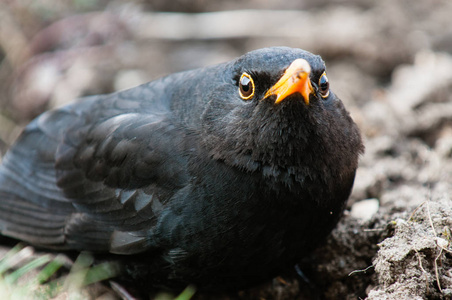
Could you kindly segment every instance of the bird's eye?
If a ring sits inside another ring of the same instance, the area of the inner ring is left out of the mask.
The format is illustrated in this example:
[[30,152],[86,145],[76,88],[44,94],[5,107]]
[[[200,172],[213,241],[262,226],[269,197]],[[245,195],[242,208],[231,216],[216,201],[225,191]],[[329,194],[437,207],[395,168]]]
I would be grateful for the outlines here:
[[254,95],[255,88],[253,79],[252,78],[248,73],[244,72],[241,76],[239,83],[239,92],[242,99],[246,100],[251,99]]
[[324,72],[320,78],[319,81],[318,85],[320,94],[323,98],[327,98],[329,94],[329,82],[325,72]]

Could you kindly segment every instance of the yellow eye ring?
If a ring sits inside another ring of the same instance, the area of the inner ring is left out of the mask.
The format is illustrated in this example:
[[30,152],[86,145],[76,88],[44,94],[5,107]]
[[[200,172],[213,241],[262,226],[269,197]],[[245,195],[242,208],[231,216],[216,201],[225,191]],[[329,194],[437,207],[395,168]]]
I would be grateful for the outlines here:
[[323,98],[327,98],[329,95],[329,82],[325,72],[324,71],[319,80],[318,86],[320,94],[322,97]]
[[244,100],[248,100],[252,98],[254,96],[255,90],[254,80],[253,79],[248,73],[244,72],[241,76],[240,80],[239,81],[239,91],[240,97]]

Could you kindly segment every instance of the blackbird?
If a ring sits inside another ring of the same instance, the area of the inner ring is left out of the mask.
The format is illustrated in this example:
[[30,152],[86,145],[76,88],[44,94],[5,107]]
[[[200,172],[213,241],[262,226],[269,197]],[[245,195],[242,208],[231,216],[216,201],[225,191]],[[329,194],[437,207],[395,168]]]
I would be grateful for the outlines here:
[[322,240],[334,227],[340,218],[352,188],[359,157],[363,147],[359,131],[338,97],[330,90],[323,59],[304,50],[283,47],[255,50],[224,64],[174,74],[131,89],[107,95],[87,97],[75,103],[46,112],[30,123],[4,157],[0,170],[0,234],[50,249],[110,253],[124,263],[124,276],[148,286],[152,285],[179,288],[191,283],[208,290],[239,289],[262,282],[293,266]]

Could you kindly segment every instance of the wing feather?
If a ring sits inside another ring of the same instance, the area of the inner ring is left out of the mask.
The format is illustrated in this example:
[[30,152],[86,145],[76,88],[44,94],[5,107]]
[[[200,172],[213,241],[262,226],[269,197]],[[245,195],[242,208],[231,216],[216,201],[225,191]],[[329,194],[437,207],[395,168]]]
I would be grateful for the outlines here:
[[56,248],[133,253],[143,251],[151,246],[145,234],[154,226],[165,204],[187,183],[184,128],[178,128],[173,122],[165,99],[150,89],[147,96],[158,98],[146,98],[146,92],[141,92],[139,98],[136,92],[124,92],[107,96],[91,97],[78,103],[45,113],[31,123],[5,157],[0,170],[0,232],[5,235],[25,240],[35,244]]

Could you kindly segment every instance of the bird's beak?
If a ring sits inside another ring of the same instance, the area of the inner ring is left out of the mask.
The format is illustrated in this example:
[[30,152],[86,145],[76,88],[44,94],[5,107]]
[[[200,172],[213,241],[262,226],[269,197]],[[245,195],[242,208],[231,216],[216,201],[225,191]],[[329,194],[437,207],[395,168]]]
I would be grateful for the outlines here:
[[314,91],[309,78],[311,70],[309,63],[304,59],[299,58],[293,61],[289,67],[286,70],[283,75],[278,82],[267,91],[264,98],[274,95],[276,96],[275,104],[279,103],[287,97],[298,92],[304,97],[304,101],[308,106],[309,102],[309,98],[310,94]]

